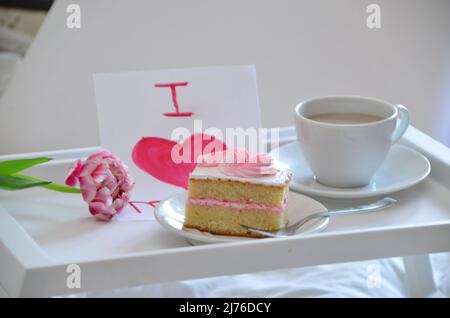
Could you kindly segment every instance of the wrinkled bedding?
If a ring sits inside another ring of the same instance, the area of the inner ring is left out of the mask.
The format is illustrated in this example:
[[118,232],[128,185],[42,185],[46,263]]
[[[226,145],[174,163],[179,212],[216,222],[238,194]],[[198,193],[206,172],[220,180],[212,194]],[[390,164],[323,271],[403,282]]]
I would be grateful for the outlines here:
[[[71,295],[68,297],[226,297],[355,297],[359,298],[374,297],[408,297],[408,288],[402,260],[401,258],[384,259],[300,268],[286,270],[218,277],[128,288]],[[431,258],[437,290],[423,297],[450,297],[450,253],[432,255]]]

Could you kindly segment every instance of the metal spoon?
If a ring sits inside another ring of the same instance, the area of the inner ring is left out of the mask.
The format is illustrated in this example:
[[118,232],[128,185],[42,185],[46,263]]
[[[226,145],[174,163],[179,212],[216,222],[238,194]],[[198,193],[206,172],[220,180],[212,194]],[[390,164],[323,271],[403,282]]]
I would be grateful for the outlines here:
[[273,231],[269,231],[249,226],[242,224],[240,226],[251,232],[259,234],[270,237],[283,237],[295,235],[299,228],[311,220],[322,217],[328,217],[344,215],[364,213],[370,212],[378,210],[392,206],[398,201],[390,197],[386,197],[382,199],[372,203],[351,208],[347,209],[331,211],[327,211],[315,213],[307,216],[295,223],[286,227]]

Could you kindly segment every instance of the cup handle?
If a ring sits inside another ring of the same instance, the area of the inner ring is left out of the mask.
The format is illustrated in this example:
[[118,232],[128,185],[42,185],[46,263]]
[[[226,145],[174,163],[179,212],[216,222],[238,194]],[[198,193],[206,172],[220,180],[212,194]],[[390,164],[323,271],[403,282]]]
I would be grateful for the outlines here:
[[398,104],[394,106],[397,108],[399,114],[398,119],[399,119],[399,123],[396,128],[393,134],[392,139],[392,143],[396,143],[403,136],[407,129],[409,125],[409,112],[408,110],[405,106]]

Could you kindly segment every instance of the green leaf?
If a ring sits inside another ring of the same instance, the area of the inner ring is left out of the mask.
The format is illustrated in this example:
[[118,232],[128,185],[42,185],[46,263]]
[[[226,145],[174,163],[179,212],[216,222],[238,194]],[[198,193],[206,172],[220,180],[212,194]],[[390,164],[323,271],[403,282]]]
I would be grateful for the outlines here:
[[12,190],[18,190],[23,189],[50,184],[52,182],[42,180],[36,181],[38,180],[32,180],[21,176],[13,175],[0,175],[0,188],[2,189],[14,191]]
[[36,165],[47,162],[53,159],[45,157],[37,157],[39,158],[23,159],[11,160],[0,162],[0,174],[5,175],[11,175],[24,170],[33,166]]
[[[69,186],[52,183],[46,183],[48,184],[41,185],[41,186],[50,190],[67,193],[81,193],[80,189],[69,187]],[[38,182],[46,182],[46,181],[35,177],[19,174],[14,175],[17,176],[30,180]]]

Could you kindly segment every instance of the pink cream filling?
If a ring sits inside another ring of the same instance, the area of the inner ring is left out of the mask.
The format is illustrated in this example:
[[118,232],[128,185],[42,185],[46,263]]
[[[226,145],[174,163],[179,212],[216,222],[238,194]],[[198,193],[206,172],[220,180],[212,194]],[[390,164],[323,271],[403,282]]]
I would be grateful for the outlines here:
[[215,206],[224,207],[238,209],[248,209],[264,211],[277,212],[279,213],[283,211],[287,204],[287,198],[284,199],[282,205],[272,205],[260,203],[247,202],[237,201],[221,200],[206,198],[188,198],[187,203],[192,205]]

